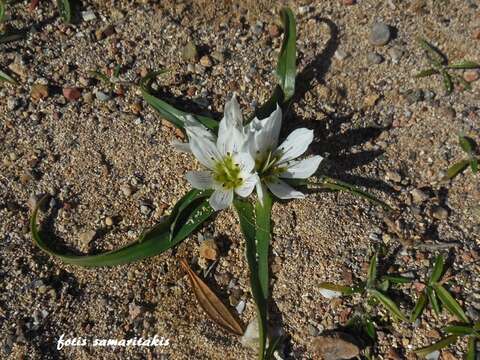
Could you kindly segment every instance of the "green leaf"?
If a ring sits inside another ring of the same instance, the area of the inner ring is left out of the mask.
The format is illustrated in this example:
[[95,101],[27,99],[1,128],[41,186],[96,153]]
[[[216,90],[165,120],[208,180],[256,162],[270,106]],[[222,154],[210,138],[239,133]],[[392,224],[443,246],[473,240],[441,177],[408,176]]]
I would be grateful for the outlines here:
[[411,314],[410,319],[411,322],[415,322],[417,319],[423,312],[427,303],[427,298],[426,293],[422,292]]
[[408,321],[408,320],[395,303],[387,296],[379,291],[375,289],[369,289],[368,292],[388,309],[394,317],[400,320],[404,321]]
[[[39,208],[46,199],[46,196],[37,206],[33,211],[30,221],[30,230],[35,244],[43,251],[61,260],[66,263],[79,266],[89,267],[110,266],[124,264],[139,260],[159,254],[171,248],[177,244],[190,234],[200,223],[198,220],[191,226],[182,229],[171,242],[170,239],[170,219],[168,218],[161,222],[151,229],[143,233],[137,241],[119,249],[96,255],[72,255],[62,251],[58,251],[48,242],[43,237],[39,231],[37,225],[37,217]],[[209,205],[207,203],[195,208],[188,220],[198,219],[205,219],[214,212],[208,213],[204,208]]]
[[441,311],[437,296],[435,292],[433,291],[432,287],[428,286],[427,287],[426,289],[428,297],[433,310],[437,318],[438,317],[439,317]]
[[275,359],[274,354],[276,350],[279,346],[283,337],[284,336],[278,336],[272,340],[271,345],[269,345],[267,349],[265,358],[266,360]]
[[470,337],[468,340],[467,349],[466,360],[475,360],[476,358],[476,340],[474,337]]
[[6,8],[4,0],[0,0],[0,22],[3,22],[5,19],[5,8]]
[[476,146],[473,140],[465,136],[459,135],[459,142],[460,146],[464,152],[465,152],[469,155],[472,155]]
[[478,171],[478,159],[476,158],[472,158],[470,161],[470,166],[473,174],[476,174]]
[[396,284],[403,284],[412,282],[413,280],[412,278],[400,276],[388,275],[382,276],[382,278]]
[[114,69],[113,74],[114,77],[117,78],[119,77],[121,69],[121,65],[119,64],[117,64]]
[[370,262],[368,269],[367,276],[366,288],[368,289],[373,287],[374,286],[377,275],[377,254],[374,254],[371,259]]
[[256,234],[256,238],[258,261],[259,280],[264,298],[268,300],[269,294],[269,272],[268,263],[269,247],[271,236],[271,216],[272,200],[267,190],[266,192],[265,190],[263,198],[263,204],[257,202],[255,206]]
[[384,202],[373,195],[358,188],[352,185],[342,181],[328,177],[324,177],[323,182],[320,186],[327,189],[334,191],[344,191],[349,192],[354,195],[362,197],[376,204],[381,205],[385,209],[390,211],[393,210],[389,205]]
[[450,69],[473,69],[480,68],[480,64],[477,63],[472,61],[462,61],[460,62],[448,65],[447,67]]
[[459,304],[453,297],[442,285],[438,284],[434,284],[433,287],[438,297],[447,310],[453,315],[454,315],[460,320],[465,323],[469,323],[470,321]]
[[[184,117],[190,113],[179,110],[166,102],[152,95],[151,90],[151,83],[157,76],[167,72],[167,70],[159,70],[161,71],[152,72],[146,75],[140,82],[140,89],[144,100],[158,112],[159,112],[162,117],[169,121],[175,126],[181,129],[184,129]],[[211,118],[199,115],[195,115],[195,118],[206,127],[213,131],[217,131],[218,127],[218,122]]]
[[[179,228],[185,223],[185,217],[189,215],[189,212],[185,210],[193,205],[203,199],[209,196],[213,191],[204,191],[193,189],[180,199],[175,205],[170,215],[171,222],[170,229],[170,241],[174,238],[178,232]],[[183,219],[181,218],[183,214]]]
[[199,226],[205,222],[209,217],[215,213],[215,212],[207,200],[202,200],[198,205],[194,206],[188,208],[188,216],[183,224],[177,232],[175,232],[173,237],[170,241],[174,244],[178,243],[187,237]]
[[0,70],[0,81],[8,82],[9,83],[15,85],[19,84],[18,83],[16,80],[4,72]]
[[376,287],[383,292],[387,292],[390,286],[390,281],[388,279],[384,279],[386,280],[380,281],[380,284]]
[[71,12],[71,8],[69,0],[57,0],[57,5],[59,9],[60,15],[65,23],[70,23],[71,21],[72,16]]
[[459,336],[453,335],[451,335],[441,340],[434,344],[414,351],[415,354],[422,357],[426,357],[429,354],[435,351],[440,350],[456,342],[458,337]]
[[442,69],[440,71],[443,78],[444,86],[447,93],[448,94],[452,93],[453,89],[453,83],[450,75],[446,71]]
[[0,34],[0,44],[2,44],[19,40],[23,39],[25,37],[25,33],[24,32],[16,31],[17,32],[12,32]]
[[438,50],[423,38],[418,38],[418,42],[419,42],[421,47],[427,52],[427,57],[432,64],[438,67],[439,67],[445,64],[446,62],[445,56]]
[[370,319],[366,319],[364,325],[364,329],[367,335],[373,340],[377,339],[376,338],[376,331],[375,327],[373,323]]
[[439,74],[439,72],[438,70],[433,68],[428,68],[430,69],[423,70],[418,73],[413,77],[417,78],[421,78],[430,76],[435,74]]
[[443,256],[442,255],[438,255],[435,260],[434,267],[429,279],[428,285],[430,285],[430,286],[439,281],[444,272],[444,268],[445,260]]
[[327,282],[323,282],[318,285],[319,288],[321,288],[342,293],[344,295],[350,295],[356,292],[355,288],[346,286],[339,285],[332,283]]
[[253,205],[249,202],[244,200],[236,199],[233,203],[239,217],[241,230],[246,240],[246,256],[250,274],[250,282],[252,295],[256,304],[256,309],[259,327],[259,359],[261,360],[265,358],[265,352],[267,329],[267,300],[264,296],[262,288],[261,279],[259,272],[259,265],[257,261],[257,255],[256,234],[257,232],[255,218],[255,211]]
[[107,75],[100,71],[90,71],[89,74],[91,77],[95,78],[100,81],[102,81],[109,85],[109,86],[113,86],[113,82],[111,80]]
[[461,160],[450,167],[447,171],[447,177],[448,179],[452,179],[465,170],[470,164],[470,160]]
[[474,329],[472,327],[464,326],[448,326],[443,328],[443,331],[447,333],[452,335],[465,336],[472,335],[470,334],[474,333]]
[[293,96],[295,92],[296,62],[296,25],[294,15],[290,8],[282,8],[280,14],[284,30],[284,36],[278,60],[276,72],[279,80],[279,84],[283,91],[284,95],[284,101],[288,101]]

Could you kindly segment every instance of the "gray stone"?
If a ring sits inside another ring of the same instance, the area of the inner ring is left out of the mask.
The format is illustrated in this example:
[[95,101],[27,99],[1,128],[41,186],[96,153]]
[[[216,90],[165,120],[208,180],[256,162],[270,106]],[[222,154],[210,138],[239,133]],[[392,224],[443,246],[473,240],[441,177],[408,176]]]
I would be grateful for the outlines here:
[[391,35],[391,31],[389,26],[383,23],[374,23],[372,26],[369,37],[369,41],[372,45],[377,46],[381,46],[385,45],[389,42]]
[[312,343],[315,352],[321,356],[325,360],[329,360],[350,359],[355,357],[359,355],[360,351],[357,345],[354,344],[352,337],[346,334],[342,333],[336,333],[332,335],[319,336],[314,339]]
[[191,41],[190,40],[184,47],[182,51],[182,59],[188,62],[193,62],[197,60],[198,58],[198,51],[196,45]]
[[108,101],[110,98],[110,96],[101,91],[96,91],[95,94],[95,96],[98,100],[103,101]]
[[88,10],[86,11],[82,11],[81,16],[82,14],[82,19],[85,21],[91,21],[96,19],[97,18],[95,14],[92,10]]
[[380,55],[374,52],[371,52],[367,54],[367,60],[369,64],[380,64],[382,61],[383,63],[383,57]]
[[437,206],[432,209],[432,216],[437,219],[442,220],[443,220],[447,219],[449,215],[448,210],[440,206]]
[[411,191],[412,198],[414,203],[421,203],[425,201],[429,198],[428,194],[427,194],[423,191],[419,189],[415,189]]
[[403,56],[404,55],[404,51],[402,48],[398,47],[392,47],[388,52],[391,59],[394,64],[398,64],[400,60]]
[[335,58],[341,61],[342,61],[349,57],[349,53],[342,49],[338,49],[334,54]]

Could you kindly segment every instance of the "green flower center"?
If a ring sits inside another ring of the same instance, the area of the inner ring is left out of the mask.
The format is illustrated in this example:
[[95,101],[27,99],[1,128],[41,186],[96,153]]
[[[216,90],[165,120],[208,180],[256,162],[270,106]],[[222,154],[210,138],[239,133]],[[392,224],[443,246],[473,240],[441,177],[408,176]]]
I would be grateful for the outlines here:
[[216,163],[213,170],[213,177],[216,182],[221,183],[224,189],[234,189],[242,185],[244,180],[240,175],[241,171],[239,165],[234,162],[232,155],[228,155]]
[[267,178],[271,176],[276,176],[282,173],[286,170],[286,167],[279,166],[275,166],[279,159],[279,155],[274,156],[272,151],[267,152],[269,153],[263,154],[258,154],[255,160],[255,167],[261,178]]

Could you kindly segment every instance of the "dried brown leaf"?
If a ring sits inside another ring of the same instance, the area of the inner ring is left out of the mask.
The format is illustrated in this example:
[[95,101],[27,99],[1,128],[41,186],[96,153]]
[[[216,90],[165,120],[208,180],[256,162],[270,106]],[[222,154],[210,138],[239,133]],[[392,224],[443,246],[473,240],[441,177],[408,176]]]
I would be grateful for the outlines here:
[[181,258],[180,263],[182,267],[186,272],[189,277],[195,295],[200,305],[210,318],[219,325],[231,332],[237,335],[243,335],[244,331],[243,328],[230,311],[213,292],[189,266],[187,262]]

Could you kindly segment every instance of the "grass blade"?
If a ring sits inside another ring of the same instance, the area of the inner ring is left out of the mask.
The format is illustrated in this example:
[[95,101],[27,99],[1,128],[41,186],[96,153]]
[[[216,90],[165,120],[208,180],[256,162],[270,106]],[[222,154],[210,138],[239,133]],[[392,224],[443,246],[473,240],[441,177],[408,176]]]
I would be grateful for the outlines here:
[[284,36],[278,60],[276,72],[279,79],[279,83],[284,93],[284,101],[288,101],[294,94],[295,90],[296,64],[296,24],[294,15],[291,9],[287,8],[282,8],[280,14],[284,30]]
[[476,358],[476,340],[474,337],[470,337],[468,340],[467,349],[466,360],[475,360]]
[[474,174],[476,174],[478,171],[478,159],[476,158],[472,158],[470,161],[470,166],[473,173]]
[[435,74],[439,74],[439,72],[438,70],[433,68],[431,68],[421,71],[415,75],[413,76],[416,78],[421,78],[430,76]]
[[263,204],[257,202],[255,206],[256,234],[256,238],[258,261],[258,268],[260,284],[264,298],[268,300],[269,294],[269,273],[268,262],[269,246],[271,238],[271,216],[272,200],[267,190],[264,193]]
[[382,280],[387,280],[393,283],[398,284],[404,284],[412,282],[413,280],[412,278],[400,276],[386,275],[384,276],[382,276]]
[[266,360],[275,359],[274,354],[276,350],[279,346],[281,341],[283,338],[282,336],[278,336],[272,341],[271,345],[269,345],[268,349],[267,349],[265,358]]
[[183,225],[180,228],[174,235],[171,241],[173,244],[177,244],[188,236],[199,226],[214,214],[215,212],[209,203],[207,199],[204,199],[199,205],[189,207],[187,212],[188,214],[184,221],[183,218],[181,221]]
[[9,75],[4,72],[0,70],[0,81],[7,82],[14,85],[16,85],[19,83],[16,80]]
[[324,289],[342,293],[344,295],[350,295],[354,293],[355,292],[355,288],[346,286],[339,285],[332,283],[327,282],[323,282],[319,284],[319,288],[323,288]]
[[[192,232],[198,225],[190,227],[177,235],[171,242],[169,229],[170,225],[170,217],[164,220],[151,229],[143,233],[138,240],[119,249],[96,255],[72,255],[65,251],[59,251],[44,239],[37,226],[37,217],[39,208],[46,199],[45,196],[37,205],[33,211],[30,220],[30,229],[34,243],[42,250],[50,255],[58,258],[66,263],[79,266],[90,267],[110,266],[124,264],[160,254],[176,245]],[[201,211],[201,216],[206,217],[205,213]],[[195,211],[191,216],[195,218]]]
[[0,0],[0,22],[3,22],[5,19],[5,11],[6,5],[5,7],[5,2],[4,0]]
[[259,359],[262,360],[265,358],[265,353],[267,330],[267,299],[264,298],[257,260],[256,230],[255,213],[253,205],[246,201],[237,199],[233,203],[239,217],[241,230],[246,240],[246,256],[250,274],[250,282],[252,295],[256,304],[257,317],[259,320]]
[[441,340],[434,344],[414,351],[415,354],[422,357],[426,357],[429,354],[435,351],[440,350],[456,342],[458,337],[459,336],[453,335],[451,335]]
[[480,64],[472,61],[462,61],[460,62],[448,65],[448,68],[451,69],[473,69],[480,68]]
[[367,278],[366,289],[371,288],[374,286],[377,275],[377,254],[374,254],[371,259],[370,262],[367,274]]
[[447,171],[447,177],[448,179],[452,179],[465,170],[470,164],[470,160],[461,160],[450,167]]
[[453,89],[453,84],[451,76],[443,69],[440,71],[443,78],[443,81],[445,89],[447,93],[448,94],[452,93]]
[[72,18],[71,10],[71,6],[69,0],[57,0],[57,5],[59,9],[60,15],[65,23],[70,23]]
[[17,31],[18,32],[13,32],[1,34],[0,37],[0,44],[2,44],[19,40],[23,39],[25,36],[25,34],[26,33]]
[[437,318],[438,317],[439,317],[441,311],[437,296],[436,294],[430,286],[427,286],[426,291],[427,291],[427,295],[428,297],[433,310]]
[[387,296],[379,291],[375,289],[371,289],[369,290],[368,290],[370,294],[389,310],[394,317],[400,320],[404,321],[408,321],[408,320],[395,303]]
[[427,58],[431,61],[432,64],[438,67],[439,67],[446,64],[446,59],[444,55],[437,49],[423,38],[418,38],[418,42],[419,42],[421,47],[425,50],[427,54]]
[[415,322],[418,318],[423,312],[427,304],[427,298],[426,293],[422,292],[411,314],[410,319],[411,322]]
[[447,333],[452,335],[465,336],[472,335],[470,334],[474,333],[474,329],[472,327],[464,326],[448,326],[443,328],[443,330]]
[[[152,72],[146,75],[140,82],[140,89],[144,100],[158,112],[159,112],[162,117],[169,121],[175,126],[181,129],[184,129],[184,118],[188,113],[177,109],[166,102],[152,95],[150,86],[153,80],[159,75],[166,73],[168,70],[159,70],[161,71]],[[215,132],[218,128],[218,122],[211,118],[205,116],[195,115],[195,118],[206,127]]]
[[200,305],[207,315],[216,323],[225,329],[236,335],[242,335],[244,330],[232,313],[215,294],[190,267],[184,259],[180,259],[181,266],[187,274],[190,280],[191,285],[195,295]]
[[392,211],[392,209],[389,205],[384,202],[373,195],[345,182],[336,179],[325,177],[324,181],[321,185],[321,187],[334,191],[345,191],[350,193],[354,195],[362,197],[376,204],[381,205],[384,209]]
[[366,319],[364,325],[364,329],[367,335],[373,340],[377,339],[376,338],[376,331],[375,327],[373,323],[370,319]]
[[465,136],[461,135],[459,135],[459,143],[463,151],[467,153],[468,155],[472,155],[476,146],[476,145],[473,140]]
[[461,307],[458,303],[453,297],[443,286],[439,284],[435,284],[433,287],[438,297],[447,310],[453,315],[457,317],[461,321],[465,323],[469,323],[470,321]]
[[439,281],[444,272],[444,268],[445,260],[443,256],[442,255],[438,255],[435,260],[434,267],[431,275],[429,279],[428,285],[430,285],[430,286]]

